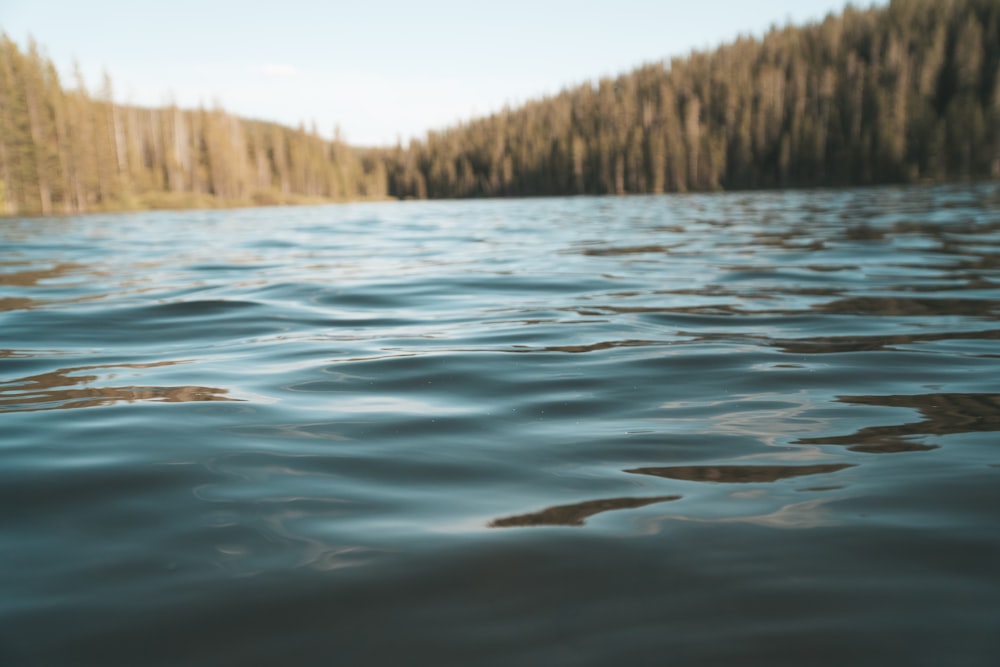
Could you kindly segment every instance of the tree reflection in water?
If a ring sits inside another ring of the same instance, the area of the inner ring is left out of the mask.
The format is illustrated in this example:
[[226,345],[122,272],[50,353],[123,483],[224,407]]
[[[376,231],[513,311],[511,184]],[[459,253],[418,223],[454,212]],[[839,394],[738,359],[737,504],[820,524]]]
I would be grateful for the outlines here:
[[241,401],[226,395],[230,390],[220,388],[188,385],[172,386],[131,385],[125,386],[89,386],[101,379],[100,374],[74,375],[79,372],[118,368],[143,369],[175,365],[183,362],[177,361],[160,361],[162,362],[96,365],[72,367],[26,377],[0,382],[0,412],[21,412],[106,406],[121,402],[155,401],[166,402]]
[[840,396],[837,401],[854,405],[907,408],[918,410],[925,420],[894,425],[864,427],[849,435],[805,438],[799,440],[794,444],[815,445],[834,445],[847,446],[849,450],[870,453],[892,453],[936,449],[938,445],[928,445],[917,441],[921,436],[1000,431],[1000,394],[972,393],[934,393],[914,395],[863,396]]
[[582,526],[586,518],[606,511],[637,508],[656,503],[678,500],[682,496],[676,495],[648,498],[622,498],[602,499],[552,507],[536,512],[497,519],[489,523],[489,527],[516,527],[556,525],[569,526]]

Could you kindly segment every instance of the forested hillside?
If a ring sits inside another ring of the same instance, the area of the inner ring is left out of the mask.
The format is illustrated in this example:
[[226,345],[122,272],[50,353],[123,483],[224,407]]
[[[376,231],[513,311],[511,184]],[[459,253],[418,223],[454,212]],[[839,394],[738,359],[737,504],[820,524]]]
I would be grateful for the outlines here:
[[242,119],[219,109],[140,108],[113,103],[110,80],[96,93],[88,92],[79,77],[68,87],[34,44],[22,49],[0,33],[0,212],[10,215],[138,208],[258,204],[390,197],[448,197],[650,193],[697,190],[850,185],[1000,177],[1000,3],[996,0],[895,0],[886,9],[851,9],[811,26],[774,29],[762,39],[743,38],[718,49],[645,66],[616,78],[586,83],[541,100],[428,135],[424,140],[390,149],[359,149],[321,138],[316,131]]
[[851,10],[815,25],[772,30],[763,40],[741,39],[715,50],[642,67],[615,79],[606,79],[445,131],[429,133],[427,139],[395,153],[390,163],[390,193],[397,196],[444,197],[602,193],[653,193],[673,191],[843,185],[998,177],[1000,170],[1000,4],[997,0],[895,0],[885,10]]
[[54,67],[32,43],[24,53],[5,35],[0,34],[0,212],[10,215],[146,208],[177,208],[288,203],[382,197],[386,195],[385,165],[381,153],[352,149],[340,141],[325,141],[316,131],[242,119],[219,109],[140,108],[112,103],[111,83],[107,78],[98,94],[88,93],[80,76],[73,87],[64,86]]

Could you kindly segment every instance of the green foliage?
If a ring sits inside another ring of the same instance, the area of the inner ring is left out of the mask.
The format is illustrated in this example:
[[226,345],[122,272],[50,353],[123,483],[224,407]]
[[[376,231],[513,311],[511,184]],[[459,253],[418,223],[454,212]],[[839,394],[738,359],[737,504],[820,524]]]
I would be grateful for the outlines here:
[[54,68],[32,42],[25,53],[0,32],[0,215],[106,210],[292,204],[383,197],[416,198],[651,193],[701,190],[850,185],[1000,177],[1000,4],[994,0],[893,0],[887,8],[864,10],[852,8],[807,27],[774,29],[760,40],[742,38],[713,51],[646,65],[620,77],[600,80],[426,136],[404,148],[362,150],[319,137],[316,130],[241,119],[220,109],[143,108],[114,104],[110,79],[106,76],[96,97],[87,92],[78,73],[74,89],[63,88]]
[[113,103],[111,78],[105,76],[97,96],[88,93],[77,74],[77,87],[69,91],[60,85],[55,69],[32,43],[25,54],[7,36],[0,34],[0,183],[6,184],[0,203],[0,214],[22,215],[144,208],[180,208],[323,202],[386,196],[385,166],[381,159],[373,161],[367,152],[351,149],[339,141],[325,141],[313,130],[287,128],[276,124],[245,120],[218,109],[181,110],[174,106],[154,110]]
[[587,84],[464,125],[428,134],[425,140],[388,154],[389,192],[396,197],[450,197],[649,193],[671,191],[848,185],[997,177],[1000,171],[1000,4],[993,0],[894,0],[886,9],[853,10],[806,27],[774,29],[761,40],[741,39],[718,49],[639,68],[620,77]]

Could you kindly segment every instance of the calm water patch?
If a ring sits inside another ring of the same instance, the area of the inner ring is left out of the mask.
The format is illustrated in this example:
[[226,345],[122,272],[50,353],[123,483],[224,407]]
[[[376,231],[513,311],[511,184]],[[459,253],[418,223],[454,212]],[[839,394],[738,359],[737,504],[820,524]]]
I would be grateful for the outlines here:
[[995,665],[1000,651],[1000,199],[996,184],[968,186],[610,198],[412,202],[0,221],[0,662],[13,665],[599,665],[616,664]]

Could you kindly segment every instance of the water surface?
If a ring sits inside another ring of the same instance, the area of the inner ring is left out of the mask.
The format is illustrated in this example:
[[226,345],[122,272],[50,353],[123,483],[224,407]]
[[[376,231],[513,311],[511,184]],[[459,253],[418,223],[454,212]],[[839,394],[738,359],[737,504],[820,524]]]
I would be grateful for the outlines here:
[[1000,196],[996,184],[969,186],[611,198],[411,202],[207,212],[171,212],[0,221],[0,663],[14,665],[609,665],[810,664],[996,665],[1000,650]]

